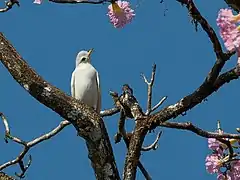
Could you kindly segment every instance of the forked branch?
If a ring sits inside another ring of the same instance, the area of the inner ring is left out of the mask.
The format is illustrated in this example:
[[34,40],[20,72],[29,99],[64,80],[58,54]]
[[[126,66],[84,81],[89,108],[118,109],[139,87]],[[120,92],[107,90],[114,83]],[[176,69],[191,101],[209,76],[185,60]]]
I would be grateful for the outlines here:
[[15,142],[24,146],[23,150],[16,158],[1,165],[0,166],[0,171],[1,171],[6,168],[15,164],[19,164],[20,168],[22,171],[23,172],[19,174],[15,174],[21,178],[23,178],[25,173],[31,164],[32,160],[31,154],[29,157],[29,160],[26,166],[23,163],[23,159],[30,149],[40,143],[51,138],[56,135],[66,126],[70,124],[70,122],[66,121],[67,120],[61,122],[58,126],[48,133],[45,134],[39,137],[32,140],[33,141],[26,142],[22,140],[21,139],[11,135],[9,125],[7,119],[3,114],[4,113],[0,113],[0,115],[3,121],[5,128],[5,136],[6,140],[9,139]]

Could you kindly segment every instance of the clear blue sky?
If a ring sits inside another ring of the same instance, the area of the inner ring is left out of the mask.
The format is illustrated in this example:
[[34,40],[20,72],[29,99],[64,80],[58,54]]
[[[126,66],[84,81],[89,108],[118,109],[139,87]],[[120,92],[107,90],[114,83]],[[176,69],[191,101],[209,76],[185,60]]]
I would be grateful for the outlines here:
[[[101,75],[101,80],[103,103],[103,108],[111,108],[113,103],[111,98],[108,94],[109,90],[120,91],[122,84],[127,83],[133,88],[136,96],[145,110],[146,104],[146,87],[140,76],[141,71],[149,76],[153,62],[157,64],[156,82],[153,95],[155,104],[162,97],[166,95],[169,97],[164,106],[174,103],[197,88],[204,79],[215,60],[211,44],[206,34],[201,28],[196,33],[188,15],[187,10],[175,1],[166,1],[162,5],[159,0],[151,1],[143,0],[140,6],[136,11],[136,16],[132,23],[128,25],[123,29],[116,29],[110,24],[107,15],[107,5],[65,5],[50,3],[46,1],[41,5],[36,5],[29,1],[21,1],[21,8],[14,7],[10,12],[0,14],[1,30],[12,43],[25,60],[42,76],[53,85],[70,94],[70,82],[71,74],[75,66],[75,59],[77,52],[83,49],[95,48],[92,58],[92,62]],[[154,179],[212,180],[217,178],[207,173],[205,169],[205,157],[209,153],[206,140],[189,132],[169,129],[164,129],[163,135],[160,141],[160,148],[156,151],[143,153],[141,160],[146,168]],[[33,157],[32,165],[26,175],[26,179],[42,180],[87,179],[91,180],[95,179],[87,154],[86,146],[83,140],[77,136],[74,127],[67,127],[57,136],[33,148],[30,153]],[[8,118],[13,135],[20,137],[27,141],[49,131],[57,125],[62,118],[35,100],[16,83],[6,69],[0,64],[0,80],[1,84],[0,97],[0,109]],[[173,121],[191,121],[202,128],[213,131],[216,127],[216,121],[221,119],[223,130],[234,133],[239,124],[239,109],[238,102],[240,98],[239,91],[240,86],[238,81],[233,81],[222,88],[205,102],[188,112],[186,116],[175,119]],[[112,140],[117,130],[117,122],[119,115],[113,117],[104,119],[112,144],[120,173],[122,174],[126,149],[123,143],[115,145]],[[219,9],[226,6],[223,0],[216,2],[195,1],[204,16],[218,33],[215,20]],[[1,153],[0,160],[1,164],[15,157],[21,150],[20,146],[12,142],[5,144],[3,139],[4,135],[3,125],[0,125],[0,140]],[[150,134],[145,141],[146,145],[152,142],[160,129],[156,129],[155,134]],[[235,55],[227,64],[224,71],[234,66],[236,62]],[[18,166],[6,169],[7,173],[19,172]],[[132,123],[128,120],[126,128],[131,129]],[[137,174],[138,179],[144,179],[139,170]],[[164,10],[167,6],[168,10],[164,17]],[[137,1],[130,2],[135,6]]]

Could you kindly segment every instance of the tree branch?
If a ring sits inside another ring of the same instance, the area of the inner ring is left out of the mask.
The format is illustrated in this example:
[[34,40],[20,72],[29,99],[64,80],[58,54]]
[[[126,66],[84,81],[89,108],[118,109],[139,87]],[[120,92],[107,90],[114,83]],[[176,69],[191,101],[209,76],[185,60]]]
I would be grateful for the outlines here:
[[140,150],[145,151],[156,150],[158,148],[158,144],[157,144],[161,136],[162,132],[163,131],[160,131],[157,136],[154,142],[150,145],[146,147],[142,147],[142,149]]
[[16,180],[16,179],[10,176],[9,176],[3,172],[0,172],[0,180]]
[[2,165],[0,165],[0,171],[10,166],[18,163],[19,164],[22,171],[23,172],[19,175],[20,174],[15,174],[21,178],[23,178],[25,173],[31,164],[32,160],[31,155],[29,157],[29,161],[27,165],[25,166],[24,167],[23,160],[23,159],[30,149],[41,142],[49,139],[56,135],[65,127],[70,124],[70,122],[66,120],[61,122],[57,127],[48,133],[45,134],[31,141],[27,142],[24,141],[19,138],[15,137],[10,134],[10,130],[7,119],[6,118],[3,114],[4,113],[0,113],[0,115],[3,121],[5,128],[6,140],[9,139],[10,139],[15,142],[24,146],[24,148],[22,152],[13,160],[7,162]]
[[223,138],[240,139],[240,135],[238,134],[232,134],[226,133],[220,134],[217,132],[212,132],[206,131],[194,125],[190,122],[183,123],[177,122],[162,122],[164,123],[160,123],[159,126],[164,127],[178,129],[183,130],[187,130],[192,132],[202,137],[209,138],[217,138],[215,139]]
[[240,10],[240,4],[239,0],[224,0],[228,5],[230,7],[236,11],[237,12],[239,12]]
[[32,69],[28,65],[21,57],[7,39],[0,32],[0,58],[2,63],[8,70],[13,77],[22,87],[38,101],[43,104],[57,113],[65,119],[72,123],[76,129],[79,135],[85,139],[89,154],[88,156],[92,163],[91,164],[94,170],[97,179],[120,179],[115,160],[110,141],[103,121],[97,113],[93,109],[79,101],[67,95],[55,87],[51,85],[41,77]]
[[5,7],[4,8],[0,8],[0,13],[6,12],[10,10],[11,8],[12,10],[12,7],[16,4],[19,8],[20,4],[18,0],[8,0],[10,1],[5,1]]
[[113,108],[101,111],[100,114],[101,117],[111,116],[120,112],[120,108],[119,107],[115,107]]
[[151,78],[149,83],[148,81],[144,74],[141,74],[144,80],[144,81],[147,85],[148,89],[147,92],[148,90],[147,106],[147,110],[145,114],[148,115],[151,113],[152,109],[152,89],[154,84],[156,69],[156,64],[154,64],[152,68],[152,73]]
[[[132,135],[131,133],[127,134],[125,128],[125,118],[126,118],[123,108],[120,112],[120,117],[118,125],[118,133],[114,136],[120,138],[122,137],[124,141],[127,148],[128,150],[129,148],[129,143]],[[142,164],[140,160],[139,161],[137,165],[144,176],[146,180],[150,180],[152,179],[147,171]],[[116,143],[120,142],[120,139],[119,141],[115,141]]]

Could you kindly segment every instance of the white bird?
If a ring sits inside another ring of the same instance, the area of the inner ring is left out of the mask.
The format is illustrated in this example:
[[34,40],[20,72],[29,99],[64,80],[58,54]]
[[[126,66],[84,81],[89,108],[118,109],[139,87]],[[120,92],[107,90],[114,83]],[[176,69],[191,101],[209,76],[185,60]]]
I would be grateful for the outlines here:
[[100,113],[101,107],[101,92],[100,87],[99,76],[97,71],[91,64],[90,60],[90,56],[93,50],[92,48],[91,50],[87,51],[80,51],[77,56],[76,59],[76,65],[75,69],[72,74],[71,83],[71,91],[72,97],[73,97],[81,101],[91,107],[94,108],[97,113]]

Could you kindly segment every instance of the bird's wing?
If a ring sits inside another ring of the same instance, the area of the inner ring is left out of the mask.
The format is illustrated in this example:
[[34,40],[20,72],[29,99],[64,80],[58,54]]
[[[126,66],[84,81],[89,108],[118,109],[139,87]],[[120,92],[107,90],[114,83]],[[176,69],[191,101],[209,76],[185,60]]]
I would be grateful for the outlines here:
[[96,77],[98,94],[97,106],[96,110],[99,114],[101,110],[101,93],[100,80],[98,72],[97,71]]
[[71,79],[71,93],[72,97],[75,97],[75,71],[73,71]]

